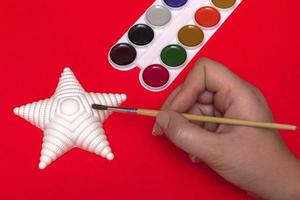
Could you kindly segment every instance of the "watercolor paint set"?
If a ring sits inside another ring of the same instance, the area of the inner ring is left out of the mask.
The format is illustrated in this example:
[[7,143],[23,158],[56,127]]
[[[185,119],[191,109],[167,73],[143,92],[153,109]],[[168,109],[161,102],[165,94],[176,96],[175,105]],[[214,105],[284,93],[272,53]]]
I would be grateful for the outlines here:
[[141,69],[139,76],[139,80],[141,84],[145,89],[156,92],[166,89],[175,79],[219,28],[222,24],[231,14],[243,0],[156,0],[146,11],[109,51],[108,59],[112,66],[117,69],[123,71],[129,70],[138,67]]

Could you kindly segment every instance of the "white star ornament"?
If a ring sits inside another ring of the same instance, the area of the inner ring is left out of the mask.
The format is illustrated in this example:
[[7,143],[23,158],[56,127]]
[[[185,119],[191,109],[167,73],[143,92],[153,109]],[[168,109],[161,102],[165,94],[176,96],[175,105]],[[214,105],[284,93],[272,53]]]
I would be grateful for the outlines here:
[[28,121],[39,128],[43,130],[44,134],[42,147],[39,166],[40,169],[44,169],[55,160],[71,149],[77,147],[96,154],[111,160],[115,157],[110,147],[102,125],[104,121],[111,113],[107,111],[96,111],[91,108],[91,104],[98,104],[112,106],[118,106],[127,99],[125,94],[89,93],[84,90],[72,72],[69,68],[65,68],[60,78],[56,91],[52,97],[19,107],[14,109],[14,113]]

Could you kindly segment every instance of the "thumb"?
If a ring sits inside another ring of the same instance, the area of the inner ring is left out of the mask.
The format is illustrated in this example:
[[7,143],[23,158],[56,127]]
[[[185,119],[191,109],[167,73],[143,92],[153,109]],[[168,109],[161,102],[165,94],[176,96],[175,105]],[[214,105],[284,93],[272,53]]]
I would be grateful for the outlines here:
[[205,162],[211,159],[216,150],[217,140],[218,135],[211,132],[205,129],[204,129],[197,125],[192,123],[187,120],[181,115],[175,112],[171,111],[160,111],[156,119],[157,123],[169,139],[177,146],[186,152],[197,157]]

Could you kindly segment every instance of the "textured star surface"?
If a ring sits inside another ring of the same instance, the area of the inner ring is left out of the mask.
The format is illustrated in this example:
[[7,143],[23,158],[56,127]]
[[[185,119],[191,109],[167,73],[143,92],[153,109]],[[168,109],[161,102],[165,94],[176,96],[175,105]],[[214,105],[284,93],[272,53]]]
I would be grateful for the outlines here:
[[104,121],[111,113],[107,111],[96,111],[91,108],[92,103],[113,106],[118,106],[127,99],[125,94],[98,93],[86,92],[82,87],[74,75],[70,68],[65,68],[60,78],[56,91],[52,97],[19,107],[14,109],[14,113],[28,121],[39,128],[43,130],[44,135],[40,159],[39,168],[44,169],[55,160],[71,149],[77,147],[96,154],[111,160],[115,157],[110,147],[102,125]]

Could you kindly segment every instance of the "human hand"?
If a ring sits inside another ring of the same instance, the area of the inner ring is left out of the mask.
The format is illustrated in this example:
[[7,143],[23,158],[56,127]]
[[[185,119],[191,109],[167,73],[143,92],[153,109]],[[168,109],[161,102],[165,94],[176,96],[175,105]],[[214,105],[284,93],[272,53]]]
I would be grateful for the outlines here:
[[198,159],[204,162],[220,175],[228,181],[245,190],[266,199],[278,200],[287,199],[300,199],[300,163],[286,147],[282,141],[277,131],[257,128],[211,124],[212,123],[193,123],[188,121],[178,113],[188,113],[202,115],[243,119],[261,121],[272,121],[272,115],[262,94],[254,87],[248,83],[242,80],[230,71],[225,66],[208,59],[200,59],[195,65],[187,77],[184,83],[180,86],[168,97],[156,119],[156,124],[154,125],[153,134],[158,135],[164,133],[173,143],[193,157]]

